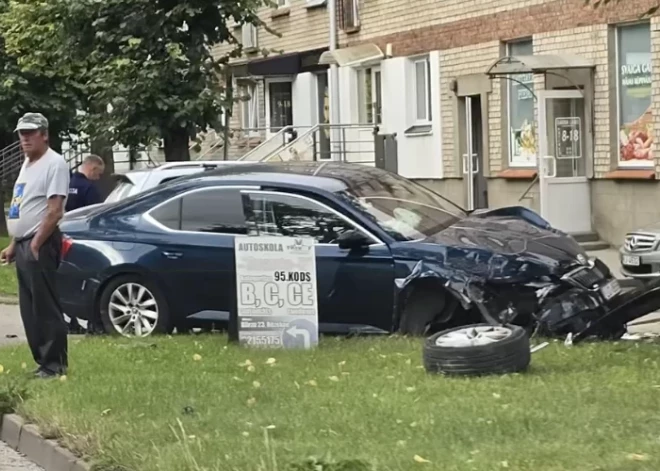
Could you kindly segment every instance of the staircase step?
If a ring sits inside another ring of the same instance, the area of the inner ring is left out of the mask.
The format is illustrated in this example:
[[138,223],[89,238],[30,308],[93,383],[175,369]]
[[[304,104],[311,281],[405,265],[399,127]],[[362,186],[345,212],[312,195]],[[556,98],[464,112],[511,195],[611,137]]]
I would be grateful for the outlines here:
[[590,233],[580,233],[572,234],[573,237],[576,241],[580,243],[589,242],[596,242],[600,240],[599,236],[597,233],[593,232],[588,232]]
[[592,251],[605,250],[611,248],[610,244],[604,241],[600,240],[595,240],[597,241],[580,242],[581,247],[586,251]]

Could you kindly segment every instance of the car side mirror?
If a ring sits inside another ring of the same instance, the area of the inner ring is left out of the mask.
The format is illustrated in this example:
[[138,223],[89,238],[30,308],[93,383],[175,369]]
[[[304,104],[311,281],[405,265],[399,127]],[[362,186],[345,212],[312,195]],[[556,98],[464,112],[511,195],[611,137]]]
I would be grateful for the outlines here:
[[355,249],[364,248],[369,246],[369,239],[361,232],[357,230],[350,230],[341,234],[337,239],[338,244],[340,249]]

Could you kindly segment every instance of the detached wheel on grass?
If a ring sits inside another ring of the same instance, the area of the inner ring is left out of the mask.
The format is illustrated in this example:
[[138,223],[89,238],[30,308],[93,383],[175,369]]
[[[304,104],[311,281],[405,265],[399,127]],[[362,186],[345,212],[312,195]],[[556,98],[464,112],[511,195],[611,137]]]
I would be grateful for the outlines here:
[[169,333],[172,329],[170,324],[168,307],[165,299],[159,288],[153,283],[138,275],[130,275],[120,276],[111,280],[105,287],[100,298],[100,313],[102,322],[106,332],[127,337],[147,337],[153,334]]
[[451,375],[475,375],[504,374],[524,371],[528,368],[531,358],[529,338],[524,328],[515,325],[495,326],[487,324],[475,324],[444,330],[432,335],[426,339],[423,348],[423,363],[427,372]]

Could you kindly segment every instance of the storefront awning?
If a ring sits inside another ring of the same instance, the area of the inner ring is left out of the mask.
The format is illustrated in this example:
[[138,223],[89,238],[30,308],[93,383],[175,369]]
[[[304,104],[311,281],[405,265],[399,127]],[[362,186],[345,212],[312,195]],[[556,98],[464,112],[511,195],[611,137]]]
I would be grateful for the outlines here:
[[486,75],[493,76],[498,76],[528,73],[543,73],[547,71],[560,69],[592,68],[596,65],[590,60],[581,56],[566,54],[560,55],[541,55],[519,56],[509,56],[500,58],[488,67],[486,71]]
[[319,59],[327,48],[292,53],[272,55],[268,57],[232,64],[232,73],[235,77],[266,76],[295,75],[305,72],[312,72],[327,69],[327,65],[320,65]]
[[378,63],[384,58],[384,54],[376,44],[370,43],[363,44],[324,52],[320,57],[319,64],[324,64],[328,65],[335,64],[339,66],[364,66]]

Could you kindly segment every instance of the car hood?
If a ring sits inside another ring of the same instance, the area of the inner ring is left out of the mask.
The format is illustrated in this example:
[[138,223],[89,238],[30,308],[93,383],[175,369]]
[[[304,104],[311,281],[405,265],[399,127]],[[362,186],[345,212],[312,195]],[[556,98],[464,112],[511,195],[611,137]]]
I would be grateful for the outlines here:
[[644,233],[644,232],[653,234],[660,235],[660,221],[646,225],[631,232],[640,232]]
[[564,272],[570,267],[582,263],[586,258],[586,253],[573,237],[549,227],[542,227],[517,216],[480,214],[473,216],[469,216],[455,223],[439,233],[427,238],[424,242],[438,246],[455,248],[464,253],[469,251],[498,255],[510,260],[514,259],[525,262],[530,262]]

